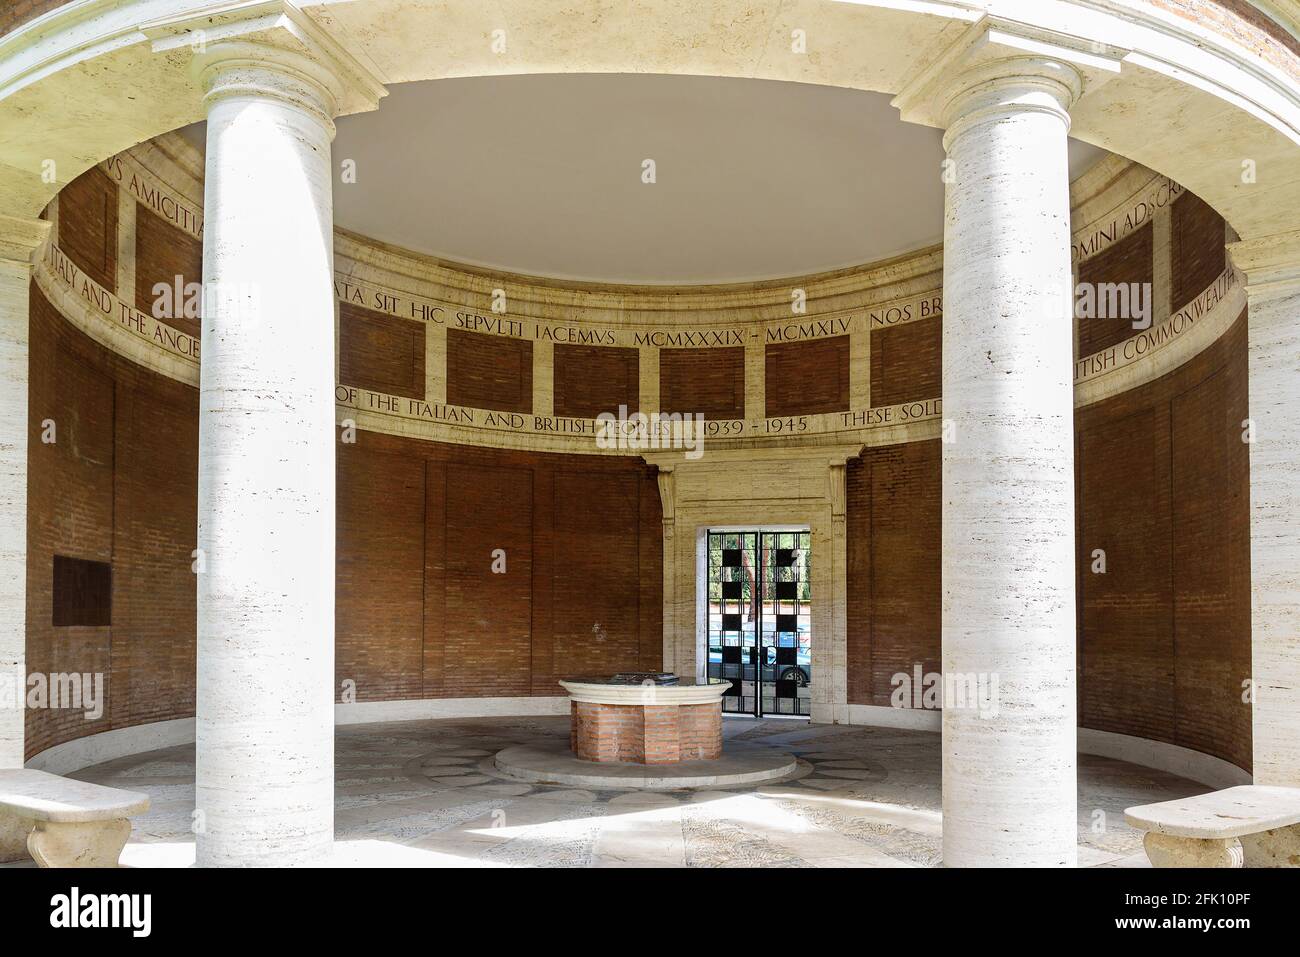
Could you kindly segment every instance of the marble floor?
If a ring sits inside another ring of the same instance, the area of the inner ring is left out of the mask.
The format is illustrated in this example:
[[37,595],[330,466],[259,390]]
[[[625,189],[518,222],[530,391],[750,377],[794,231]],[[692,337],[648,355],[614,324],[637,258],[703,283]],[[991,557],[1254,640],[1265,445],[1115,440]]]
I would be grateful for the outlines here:
[[[340,865],[443,866],[678,867],[937,866],[941,855],[940,747],[937,733],[847,726],[816,726],[785,720],[728,719],[725,736],[786,749],[802,759],[801,776],[784,782],[745,787],[653,793],[574,789],[514,782],[494,771],[490,757],[504,746],[567,736],[568,717],[445,720],[339,727],[336,739],[336,863]],[[194,747],[182,746],[110,761],[71,776],[149,793],[151,812],[137,819],[122,862],[134,866],[185,866],[193,863]],[[1146,866],[1140,834],[1123,823],[1124,807],[1203,792],[1207,787],[1169,774],[1105,758],[1080,755],[1078,835],[1081,866]]]

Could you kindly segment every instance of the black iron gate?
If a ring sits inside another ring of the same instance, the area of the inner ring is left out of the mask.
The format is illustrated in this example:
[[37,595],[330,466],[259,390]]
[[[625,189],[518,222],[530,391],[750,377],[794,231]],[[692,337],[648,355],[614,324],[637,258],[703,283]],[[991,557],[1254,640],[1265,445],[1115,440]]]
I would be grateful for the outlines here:
[[811,682],[810,535],[809,531],[708,531],[708,680],[733,682],[723,698],[723,711],[756,715],[809,715]]

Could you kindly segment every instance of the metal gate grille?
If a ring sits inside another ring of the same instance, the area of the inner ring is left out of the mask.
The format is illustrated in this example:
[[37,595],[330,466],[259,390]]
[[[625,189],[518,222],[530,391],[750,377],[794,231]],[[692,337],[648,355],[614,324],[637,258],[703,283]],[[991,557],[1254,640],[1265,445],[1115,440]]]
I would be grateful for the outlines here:
[[708,531],[708,680],[733,682],[723,698],[723,710],[729,713],[799,715],[810,715],[811,652],[810,533],[806,531]]

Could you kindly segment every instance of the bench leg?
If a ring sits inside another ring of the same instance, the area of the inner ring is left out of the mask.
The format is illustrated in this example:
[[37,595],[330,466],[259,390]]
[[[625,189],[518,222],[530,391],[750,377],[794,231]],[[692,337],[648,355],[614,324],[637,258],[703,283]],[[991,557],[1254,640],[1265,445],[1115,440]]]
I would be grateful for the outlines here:
[[33,820],[0,810],[0,863],[5,863],[30,859],[26,840],[34,825]]
[[1261,832],[1240,837],[1247,867],[1280,867],[1293,868],[1300,867],[1300,824]]
[[73,823],[55,823],[38,821],[27,842],[31,855],[41,868],[102,867],[118,867],[120,853],[131,833],[130,819],[123,819]]
[[1242,868],[1244,859],[1241,841],[1236,838],[1222,839],[1203,839],[1176,837],[1148,831],[1144,838],[1144,846],[1148,857],[1155,868],[1196,867],[1219,868]]

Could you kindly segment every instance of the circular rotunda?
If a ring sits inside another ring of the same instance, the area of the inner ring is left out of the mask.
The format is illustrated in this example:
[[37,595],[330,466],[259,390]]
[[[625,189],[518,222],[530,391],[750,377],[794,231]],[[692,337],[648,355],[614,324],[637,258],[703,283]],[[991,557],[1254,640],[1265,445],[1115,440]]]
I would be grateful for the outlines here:
[[[45,0],[0,15],[0,658],[0,769],[33,769],[153,793],[125,854],[144,864],[162,834],[202,865],[309,864],[440,797],[414,843],[439,863],[469,852],[462,830],[500,807],[542,829],[563,791],[584,822],[582,861],[630,843],[619,810],[673,807],[678,863],[809,863],[1075,866],[1141,857],[1141,832],[1119,823],[1125,807],[1249,785],[1300,788],[1300,7],[1282,0],[1002,0],[574,3],[563,17],[533,1]],[[620,694],[571,702],[562,680],[620,673],[710,687],[708,724],[640,709],[629,732]],[[828,836],[814,853],[743,801],[757,793]],[[688,758],[727,756],[732,741],[746,790],[711,792]],[[653,788],[592,784],[604,748]],[[733,827],[769,828],[755,859],[727,858],[725,834]],[[490,852],[517,864],[535,861],[507,826]],[[892,808],[863,838],[853,800]],[[1110,838],[1088,837],[1097,808],[1115,820]],[[521,784],[494,754],[533,760]],[[399,810],[358,817],[371,792]]]

